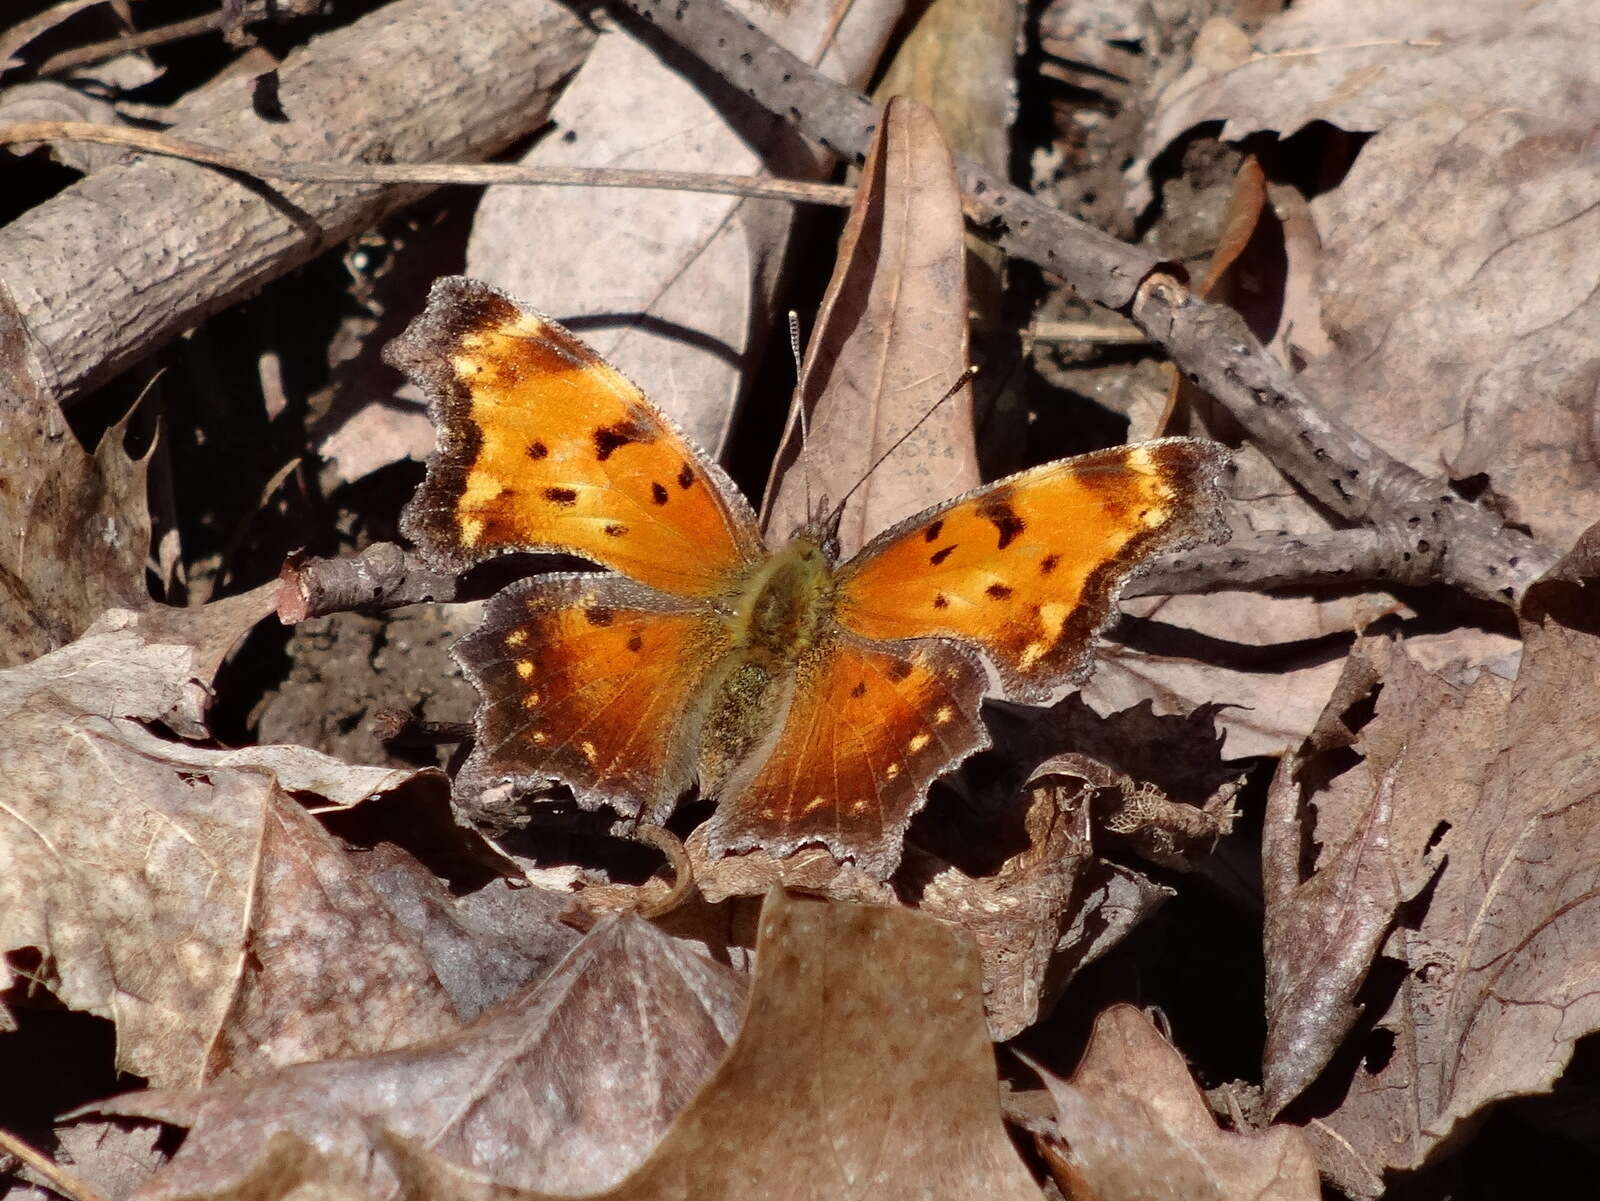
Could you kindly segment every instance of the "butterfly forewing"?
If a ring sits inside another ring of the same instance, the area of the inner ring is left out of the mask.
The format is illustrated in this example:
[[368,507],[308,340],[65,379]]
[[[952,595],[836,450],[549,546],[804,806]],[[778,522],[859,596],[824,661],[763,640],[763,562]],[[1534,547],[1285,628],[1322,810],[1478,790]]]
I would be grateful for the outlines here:
[[566,782],[585,806],[607,803],[622,813],[661,820],[694,778],[695,756],[693,711],[705,672],[727,649],[724,629],[699,608],[683,606],[615,575],[598,574],[537,577],[508,587],[490,601],[484,623],[457,646],[456,655],[484,699],[478,714],[478,742],[460,777],[470,792],[507,779],[526,785],[549,777]]
[[980,648],[998,669],[1009,696],[1036,700],[1087,673],[1093,640],[1111,616],[1122,582],[1152,555],[1218,535],[1220,498],[1216,481],[1227,452],[1213,443],[1187,439],[1166,439],[1107,450],[1031,469],[924,512],[875,539],[839,573],[838,621],[846,628],[870,639],[891,640],[951,635]]
[[726,479],[625,377],[569,331],[477,281],[453,276],[435,283],[426,310],[387,351],[387,358],[426,390],[440,439],[425,481],[403,515],[402,527],[438,564],[459,571],[492,554],[516,550],[551,550],[577,554],[676,596],[706,596],[725,586],[729,575],[759,552],[760,542],[749,507]]
[[949,642],[931,641],[907,647],[875,647],[844,634],[801,662],[789,708],[774,738],[725,787],[707,833],[716,853],[755,847],[779,855],[808,842],[821,843],[874,875],[887,876],[899,861],[905,825],[923,802],[931,780],[989,742],[977,713],[988,675],[972,654]]

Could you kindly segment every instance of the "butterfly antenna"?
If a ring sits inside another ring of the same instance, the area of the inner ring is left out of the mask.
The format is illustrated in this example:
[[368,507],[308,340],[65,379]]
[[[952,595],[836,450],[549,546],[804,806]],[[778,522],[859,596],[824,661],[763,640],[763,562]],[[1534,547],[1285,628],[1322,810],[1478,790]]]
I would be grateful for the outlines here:
[[835,518],[842,513],[846,503],[856,490],[860,488],[877,468],[933,416],[940,407],[964,388],[979,372],[977,365],[969,364],[957,379],[938,400],[934,402],[918,420],[895,440],[867,469],[849,489],[834,508]]
[[788,310],[788,327],[791,352],[795,367],[796,381],[795,392],[801,436],[800,462],[806,513],[812,512],[809,461],[809,422],[804,399],[800,392],[800,385],[803,378],[803,357],[801,345],[799,316],[795,310]]

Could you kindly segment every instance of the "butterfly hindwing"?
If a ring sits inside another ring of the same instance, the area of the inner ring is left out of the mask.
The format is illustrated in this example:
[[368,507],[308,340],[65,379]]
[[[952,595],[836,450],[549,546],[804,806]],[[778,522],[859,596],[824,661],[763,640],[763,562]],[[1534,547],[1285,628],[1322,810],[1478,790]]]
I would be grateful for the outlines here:
[[989,742],[977,714],[988,673],[970,652],[948,641],[930,640],[907,646],[881,647],[841,633],[800,663],[790,703],[774,735],[724,787],[708,830],[710,847],[718,853],[756,847],[778,856],[805,843],[821,843],[873,875],[887,876],[899,860],[904,829],[936,777]]
[[509,586],[490,600],[484,623],[458,644],[455,655],[484,699],[477,717],[477,745],[460,775],[460,784],[473,793],[504,779],[527,785],[550,777],[566,782],[586,807],[607,803],[621,813],[661,820],[695,777],[695,747],[686,734],[695,725],[685,717],[694,707],[706,671],[726,650],[726,630],[702,608],[681,603],[609,573],[535,577]]
[[1227,452],[1212,442],[1173,438],[1114,448],[1033,468],[931,509],[879,536],[839,571],[838,620],[847,629],[870,639],[891,640],[943,635],[959,638],[982,650],[998,670],[1008,696],[1034,701],[1087,673],[1093,640],[1112,615],[1122,583],[1154,554],[1218,536],[1220,502],[1217,479]]
[[458,571],[501,551],[549,550],[577,554],[673,595],[705,596],[725,586],[728,576],[760,550],[750,507],[716,466],[691,444],[626,378],[568,330],[476,280],[451,276],[435,282],[425,311],[387,350],[386,357],[427,391],[439,441],[424,483],[402,517],[402,528],[439,566]]

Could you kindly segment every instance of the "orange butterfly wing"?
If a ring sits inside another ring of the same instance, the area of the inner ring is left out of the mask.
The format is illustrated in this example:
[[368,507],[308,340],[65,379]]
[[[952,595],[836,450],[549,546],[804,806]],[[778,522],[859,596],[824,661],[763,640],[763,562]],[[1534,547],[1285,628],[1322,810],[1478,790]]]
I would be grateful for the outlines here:
[[731,576],[761,551],[750,507],[719,469],[685,439],[633,384],[564,327],[522,307],[486,284],[459,276],[436,281],[424,313],[386,350],[386,358],[425,388],[440,441],[424,483],[402,516],[402,530],[440,566],[458,572],[493,554],[511,551],[553,551],[577,554],[676,596],[709,596],[725,589]]
[[890,875],[900,858],[904,830],[935,777],[990,742],[977,714],[988,674],[971,653],[953,643],[932,640],[904,647],[876,647],[841,633],[801,661],[790,706],[775,735],[721,791],[716,811],[707,824],[709,844],[714,854],[756,847],[779,856],[807,842],[817,842],[880,878]]
[[1094,638],[1113,615],[1122,583],[1152,555],[1221,535],[1220,495],[1216,481],[1226,457],[1225,449],[1211,442],[1173,438],[1114,448],[1033,468],[927,510],[879,536],[840,570],[837,619],[844,628],[866,638],[887,641],[935,636],[955,637],[981,649],[998,670],[1007,693],[1018,700],[1038,700],[1088,674]]
[[504,781],[520,783],[545,775],[568,782],[585,808],[608,804],[624,815],[663,820],[696,775],[695,723],[686,720],[706,673],[727,648],[725,628],[700,607],[683,605],[617,575],[594,573],[535,577],[507,587],[490,599],[484,623],[459,643],[455,654],[483,699],[478,712],[476,745],[457,780],[470,794]]

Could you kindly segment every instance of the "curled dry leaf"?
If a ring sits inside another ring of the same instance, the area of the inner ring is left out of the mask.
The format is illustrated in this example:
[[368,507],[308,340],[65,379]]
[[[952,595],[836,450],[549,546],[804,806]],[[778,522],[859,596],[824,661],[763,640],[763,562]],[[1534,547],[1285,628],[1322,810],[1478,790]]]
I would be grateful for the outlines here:
[[[1509,697],[1494,682],[1481,680],[1462,697],[1431,677],[1404,666],[1384,678],[1378,718],[1361,731],[1354,749],[1367,750],[1398,786],[1393,803],[1415,857],[1417,836],[1431,828],[1442,863],[1420,919],[1399,927],[1387,946],[1404,956],[1405,973],[1380,1027],[1377,1043],[1337,1108],[1310,1127],[1326,1143],[1341,1186],[1356,1195],[1376,1196],[1386,1170],[1414,1168],[1492,1101],[1546,1090],[1569,1062],[1576,1039],[1600,1028],[1600,900],[1593,849],[1600,839],[1600,693],[1600,530],[1598,525],[1527,594],[1520,617],[1525,651]],[[1461,722],[1460,765],[1408,763],[1410,754],[1431,750],[1425,730],[1428,722]],[[1370,879],[1348,872],[1346,889],[1329,889],[1329,906],[1372,904]],[[1376,802],[1351,807],[1344,826],[1370,820]],[[1498,720],[1477,711],[1500,701]],[[1385,776],[1371,774],[1368,788],[1377,790]]]
[[740,977],[631,915],[605,918],[548,977],[450,1036],[383,1055],[298,1066],[247,1081],[224,1082],[198,1093],[133,1093],[98,1106],[100,1112],[144,1115],[193,1126],[183,1146],[166,1169],[137,1194],[138,1201],[235,1195],[270,1162],[298,1163],[282,1140],[303,1138],[342,1166],[344,1184],[370,1197],[392,1196],[396,1181],[385,1161],[381,1131],[508,1184],[578,1193],[605,1190],[637,1167],[722,1056],[735,1032],[745,991]]
[[[163,1084],[191,1085],[224,1072],[242,1073],[308,1058],[373,1050],[455,1025],[455,1015],[420,951],[387,916],[334,841],[288,792],[349,804],[410,781],[411,773],[346,767],[302,748],[203,749],[159,738],[133,718],[199,726],[202,700],[223,649],[271,606],[271,588],[197,610],[107,614],[94,634],[0,677],[0,756],[7,765],[9,792],[0,810],[0,952],[32,949],[39,963],[28,974],[65,1004],[117,1024],[117,1066]],[[0,992],[14,984],[13,967],[0,968]]]
[[[874,535],[933,504],[978,486],[970,383],[929,416],[930,409],[968,366],[968,310],[961,196],[949,148],[933,113],[915,100],[891,99],[839,247],[837,263],[810,339],[795,402],[806,410],[809,444],[801,447],[798,414],[794,412],[774,465],[764,517],[765,529],[780,539],[806,522],[822,497],[836,504],[858,483],[839,527],[841,553],[850,556]],[[928,420],[870,475],[867,470],[923,417]]]
[[[1357,1020],[1356,995],[1404,903],[1414,899],[1439,868],[1444,851],[1434,843],[1442,823],[1453,825],[1475,805],[1488,762],[1497,748],[1509,688],[1485,672],[1470,686],[1457,687],[1421,667],[1392,639],[1363,643],[1351,656],[1331,704],[1303,752],[1282,762],[1269,794],[1263,841],[1268,1038],[1264,1054],[1264,1098],[1275,1114],[1320,1073]],[[1341,762],[1339,751],[1354,746],[1360,762]],[[1307,872],[1302,870],[1306,842],[1316,847]],[[1363,713],[1364,723],[1352,729],[1352,711]]]
[[1040,1070],[1056,1106],[1059,1141],[1043,1140],[1048,1161],[1064,1193],[1076,1201],[1142,1201],[1154,1197],[1182,1197],[1186,1201],[1314,1201],[1321,1196],[1316,1163],[1302,1132],[1289,1127],[1233,1133],[1219,1128],[1178,1051],[1131,1005],[1114,1005],[1098,1016],[1085,1056],[1068,1082]]
[[[991,875],[974,876],[912,845],[895,882],[920,911],[968,932],[975,940],[983,966],[985,1011],[993,1039],[1006,1040],[1035,1022],[1048,1000],[1045,978],[1060,948],[1074,908],[1071,903],[1080,875],[1092,854],[1083,781],[1063,782],[1049,766],[1025,785],[1025,830],[1028,844]],[[1059,988],[1065,978],[1051,982]]]
[[710,852],[703,825],[691,834],[685,843],[697,887],[705,899],[713,904],[732,897],[761,896],[778,886],[841,901],[892,904],[895,896],[889,885],[849,863],[835,858],[825,847],[805,846],[781,857],[759,850],[733,855],[715,855]]

